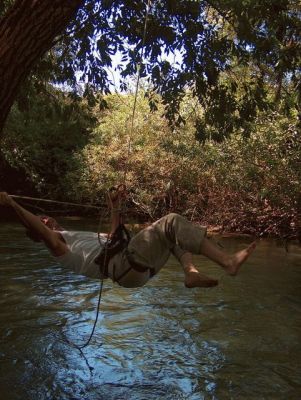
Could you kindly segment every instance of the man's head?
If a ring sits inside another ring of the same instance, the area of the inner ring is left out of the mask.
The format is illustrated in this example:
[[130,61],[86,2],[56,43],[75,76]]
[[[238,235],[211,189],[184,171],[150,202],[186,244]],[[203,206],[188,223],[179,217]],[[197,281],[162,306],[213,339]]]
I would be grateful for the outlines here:
[[56,220],[52,217],[45,215],[40,215],[39,217],[42,223],[43,222],[49,229],[58,231],[62,231],[63,229]]
[[[54,218],[46,215],[39,215],[38,217],[40,218],[41,222],[47,226],[50,230],[60,231],[64,230],[63,229]],[[39,235],[35,232],[33,230],[27,229],[26,231],[26,235],[32,240],[36,242],[40,242],[42,241]]]

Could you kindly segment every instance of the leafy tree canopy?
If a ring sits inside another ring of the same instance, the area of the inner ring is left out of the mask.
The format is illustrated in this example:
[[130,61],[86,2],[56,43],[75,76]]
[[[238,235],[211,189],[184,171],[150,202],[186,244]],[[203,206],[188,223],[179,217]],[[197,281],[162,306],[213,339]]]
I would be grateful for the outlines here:
[[[122,56],[122,62],[118,67],[122,76],[121,89],[128,89],[126,78],[136,73],[138,62],[142,61],[141,75],[148,78],[154,90],[160,93],[166,106],[166,115],[178,124],[183,121],[179,112],[179,104],[186,90],[191,91],[205,108],[207,115],[198,126],[198,136],[206,138],[209,123],[214,128],[216,139],[229,133],[237,126],[244,126],[252,121],[258,111],[280,100],[284,86],[289,84],[287,96],[291,97],[290,108],[296,108],[300,98],[300,71],[301,59],[300,55],[301,9],[294,0],[208,0],[156,0],[150,1],[145,40],[143,44],[143,36],[147,5],[147,1],[104,0],[100,1],[87,1],[55,49],[55,57],[60,73],[55,76],[76,85],[75,72],[81,70],[84,78],[93,87],[108,93],[110,81],[106,67],[112,67],[112,58],[118,51]],[[241,88],[244,93],[237,99],[237,77],[230,75],[234,68],[253,65],[252,74]],[[274,98],[268,97],[263,85],[268,82],[274,89]],[[178,54],[173,63],[167,55]]]
[[[58,38],[55,46],[42,61],[35,72],[36,77],[47,77],[55,82],[66,83],[76,91],[79,77],[93,89],[109,93],[111,81],[106,67],[112,67],[112,59],[117,52],[121,55],[121,62],[118,68],[122,78],[120,90],[128,90],[127,78],[137,72],[137,65],[141,62],[141,76],[148,79],[153,90],[160,93],[166,106],[165,112],[171,122],[180,124],[184,121],[179,112],[179,104],[185,92],[190,91],[204,107],[205,115],[196,125],[200,140],[206,139],[210,128],[216,141],[231,133],[234,128],[247,126],[261,110],[284,99],[290,111],[295,110],[300,113],[300,66],[301,62],[300,51],[301,13],[299,3],[294,0],[154,0],[149,2],[145,0],[86,0],[62,36]],[[251,65],[253,71],[244,84],[240,84],[240,93],[237,97],[237,78],[231,72]],[[274,89],[274,98],[268,97],[265,88],[267,83]],[[149,4],[145,41],[143,40],[147,5]],[[153,109],[157,106],[150,93],[149,98]],[[6,0],[1,7],[3,13],[10,1]],[[173,61],[171,55],[176,55]],[[91,91],[85,93],[90,96]]]

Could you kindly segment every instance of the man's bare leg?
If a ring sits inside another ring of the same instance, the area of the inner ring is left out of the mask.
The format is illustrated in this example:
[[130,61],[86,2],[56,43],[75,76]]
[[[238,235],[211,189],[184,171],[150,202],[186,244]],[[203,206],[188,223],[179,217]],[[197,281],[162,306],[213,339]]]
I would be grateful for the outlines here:
[[202,287],[212,287],[217,285],[218,281],[200,273],[193,264],[192,257],[191,253],[184,253],[180,260],[182,267],[183,265],[184,275],[185,273],[184,283],[187,288]]
[[254,250],[256,246],[256,241],[252,242],[248,247],[231,255],[228,254],[221,250],[216,246],[209,240],[206,237],[201,244],[200,253],[221,266],[222,266],[225,271],[230,275],[235,276],[238,272],[241,266],[248,258]]

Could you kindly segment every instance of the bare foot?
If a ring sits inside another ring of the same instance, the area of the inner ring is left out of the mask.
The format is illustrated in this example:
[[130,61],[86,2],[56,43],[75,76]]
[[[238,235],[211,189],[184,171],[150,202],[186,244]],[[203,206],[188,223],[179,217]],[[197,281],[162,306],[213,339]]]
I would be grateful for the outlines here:
[[202,287],[213,287],[217,285],[218,281],[214,279],[210,278],[205,275],[201,274],[197,271],[191,271],[185,273],[185,278],[184,283],[187,288]]
[[237,274],[241,266],[248,258],[256,248],[256,242],[254,241],[246,248],[238,252],[231,256],[230,255],[230,259],[229,263],[225,269],[228,274],[234,276]]

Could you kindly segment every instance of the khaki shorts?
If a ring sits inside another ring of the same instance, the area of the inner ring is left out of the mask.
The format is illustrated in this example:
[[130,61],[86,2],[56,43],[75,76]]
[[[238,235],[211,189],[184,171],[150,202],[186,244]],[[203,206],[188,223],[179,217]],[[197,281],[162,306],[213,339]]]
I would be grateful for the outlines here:
[[[139,272],[131,268],[124,253],[117,254],[110,262],[109,269],[109,274],[111,278],[115,278],[121,286],[132,287],[143,286],[150,278],[150,273],[149,268],[153,269],[155,274],[163,267],[172,253],[179,261],[183,254],[189,252],[193,254],[199,254],[202,241],[206,235],[206,228],[197,226],[193,224],[183,217],[172,212],[141,231],[132,238],[128,246],[128,251],[135,262],[149,269],[145,272]],[[122,276],[127,269],[130,271],[119,280],[117,276]]]

